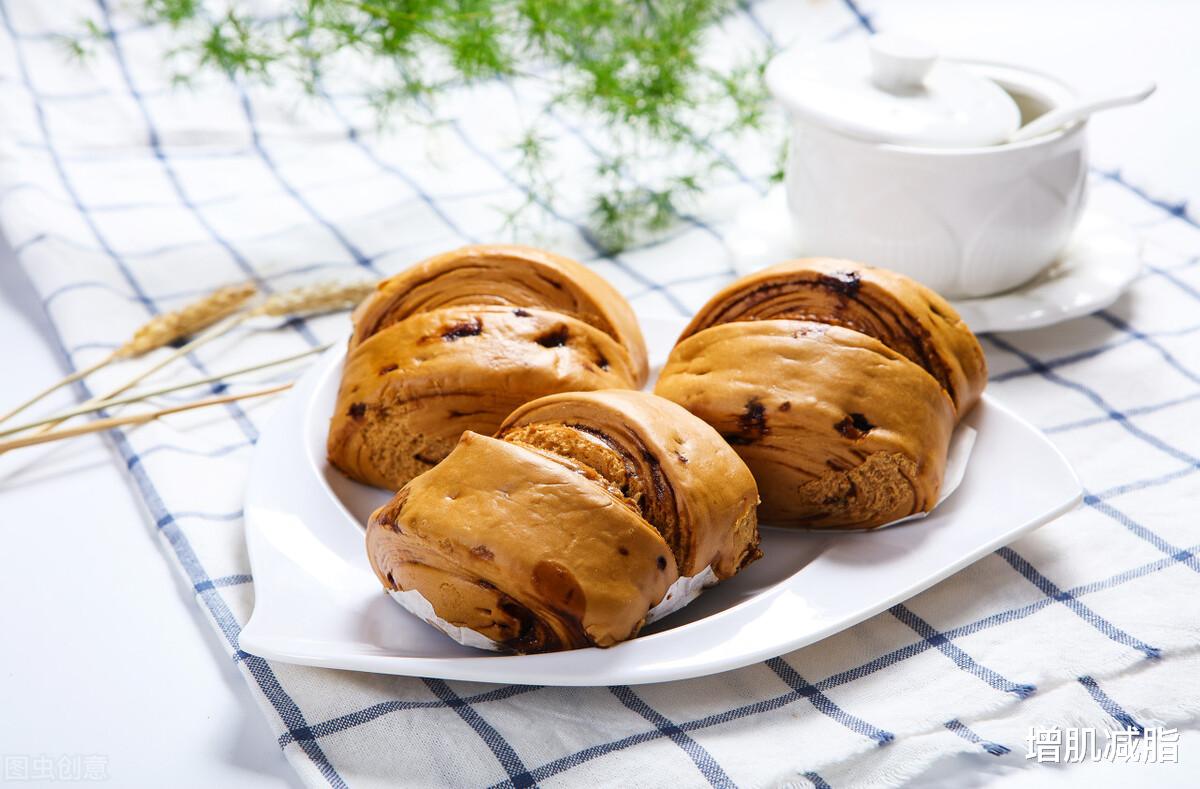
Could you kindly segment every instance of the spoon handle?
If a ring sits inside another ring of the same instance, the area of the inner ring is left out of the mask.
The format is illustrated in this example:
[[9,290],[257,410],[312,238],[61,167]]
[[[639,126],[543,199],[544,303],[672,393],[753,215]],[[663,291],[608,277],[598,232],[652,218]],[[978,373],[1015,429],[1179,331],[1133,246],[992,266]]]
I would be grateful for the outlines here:
[[1083,119],[1096,112],[1107,109],[1139,103],[1151,95],[1157,86],[1151,81],[1128,86],[1122,89],[1081,97],[1069,104],[1050,111],[1017,130],[1010,138],[1008,142],[1020,142],[1052,131],[1069,123]]

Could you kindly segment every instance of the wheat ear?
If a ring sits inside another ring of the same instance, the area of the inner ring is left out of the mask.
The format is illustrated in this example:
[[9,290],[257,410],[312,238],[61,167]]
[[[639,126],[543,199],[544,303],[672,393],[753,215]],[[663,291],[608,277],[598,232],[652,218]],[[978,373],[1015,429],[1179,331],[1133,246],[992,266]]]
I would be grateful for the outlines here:
[[251,316],[268,316],[275,317],[308,315],[354,308],[378,287],[374,281],[352,283],[324,282],[299,287],[280,293],[271,295],[251,311]]
[[258,291],[251,282],[219,288],[201,299],[176,310],[156,316],[137,329],[131,338],[113,353],[117,359],[136,357],[165,346],[182,338],[192,336],[224,319],[242,307]]

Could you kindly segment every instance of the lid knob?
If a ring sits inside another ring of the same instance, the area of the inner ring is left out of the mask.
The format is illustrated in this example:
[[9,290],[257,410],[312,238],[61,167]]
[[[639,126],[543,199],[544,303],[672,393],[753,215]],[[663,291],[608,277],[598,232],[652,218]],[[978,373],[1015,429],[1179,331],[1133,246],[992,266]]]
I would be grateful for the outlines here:
[[895,93],[912,92],[921,88],[925,78],[937,59],[937,53],[934,48],[922,42],[890,34],[878,34],[870,38],[871,81],[878,87],[886,91]]

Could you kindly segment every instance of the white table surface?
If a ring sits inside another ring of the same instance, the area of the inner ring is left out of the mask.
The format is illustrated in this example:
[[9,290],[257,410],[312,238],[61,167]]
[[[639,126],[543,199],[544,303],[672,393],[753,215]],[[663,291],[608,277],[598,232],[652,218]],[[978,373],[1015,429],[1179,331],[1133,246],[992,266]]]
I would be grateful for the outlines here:
[[[116,454],[103,439],[89,436],[60,445],[30,448],[0,457],[0,684],[0,784],[5,785],[3,756],[104,756],[112,786],[162,786],[166,777],[183,786],[258,787],[300,786],[238,672],[227,657],[185,583],[166,560],[153,527]],[[0,378],[0,411],[64,374],[65,367],[31,284],[4,243],[0,253],[0,338],[4,372]]]
[[[104,755],[113,785],[161,786],[168,777],[174,786],[298,786],[236,669],[225,656],[186,585],[168,565],[150,522],[111,449],[100,439],[88,437],[50,448],[32,448],[0,458],[0,697],[0,755]],[[989,6],[985,15],[973,4],[918,2],[904,4],[905,31],[920,31],[934,40],[949,36],[977,54],[1010,51],[1015,41],[1046,68],[1093,85],[1142,76],[1159,79],[1160,95],[1136,112],[1116,112],[1094,124],[1093,141],[1098,163],[1152,174],[1167,194],[1196,194],[1200,183],[1195,144],[1200,125],[1195,106],[1198,60],[1194,39],[1200,7],[1180,2],[1138,3],[1090,2],[1038,3],[1023,1]],[[1182,734],[1179,765],[1088,764],[1017,770],[983,754],[969,754],[937,764],[917,782],[925,786],[1200,786],[1200,731],[1193,727]],[[4,373],[0,381],[0,409],[62,375],[64,367],[34,291],[4,244],[0,249],[0,335]]]

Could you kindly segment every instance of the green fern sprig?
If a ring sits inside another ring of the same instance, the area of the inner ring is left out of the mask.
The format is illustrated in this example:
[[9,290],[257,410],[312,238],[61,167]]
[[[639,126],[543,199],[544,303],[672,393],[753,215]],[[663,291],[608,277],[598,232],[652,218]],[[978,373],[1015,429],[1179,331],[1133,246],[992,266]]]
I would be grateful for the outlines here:
[[[427,109],[445,89],[498,78],[536,81],[547,97],[545,108],[571,113],[607,132],[591,181],[596,187],[588,202],[595,237],[610,252],[666,229],[723,164],[713,142],[763,127],[765,101],[762,72],[770,51],[754,48],[734,66],[716,69],[703,60],[707,38],[737,6],[732,0],[289,0],[283,14],[260,18],[225,2],[216,16],[205,0],[141,0],[146,20],[171,26],[180,40],[179,51],[192,52],[198,64],[252,80],[277,82],[290,77],[310,92],[318,93],[317,75],[331,73],[334,59],[349,50],[375,65],[384,64],[392,76],[366,90],[381,119],[395,108]],[[516,213],[557,199],[551,169],[559,169],[547,138],[529,133],[516,142],[517,167],[527,198]]]

